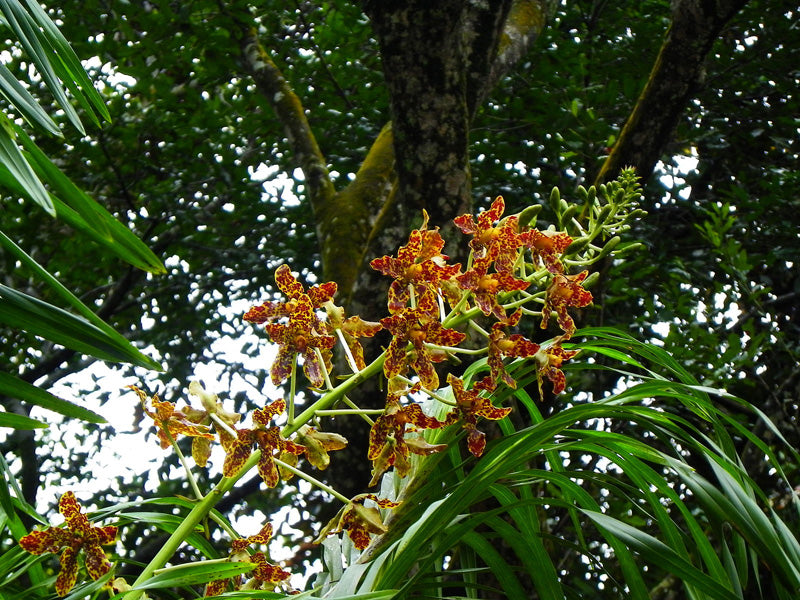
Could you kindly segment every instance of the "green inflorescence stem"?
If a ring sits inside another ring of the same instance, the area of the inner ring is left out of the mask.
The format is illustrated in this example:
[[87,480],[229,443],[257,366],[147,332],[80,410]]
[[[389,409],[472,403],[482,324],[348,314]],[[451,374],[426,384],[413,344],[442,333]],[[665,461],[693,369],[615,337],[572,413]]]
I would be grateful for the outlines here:
[[[239,480],[258,463],[262,452],[256,449],[235,476],[231,477],[223,477],[217,485],[204,497],[193,508],[134,582],[132,588],[143,584],[153,576],[156,571],[164,566],[182,544],[222,498],[235,484]],[[323,396],[297,417],[291,425],[287,424],[282,431],[284,436],[289,436],[314,417],[317,411],[327,409],[362,382],[379,373],[385,361],[385,354],[381,354],[377,359]],[[134,590],[124,595],[124,600],[138,600],[142,595],[142,591]]]

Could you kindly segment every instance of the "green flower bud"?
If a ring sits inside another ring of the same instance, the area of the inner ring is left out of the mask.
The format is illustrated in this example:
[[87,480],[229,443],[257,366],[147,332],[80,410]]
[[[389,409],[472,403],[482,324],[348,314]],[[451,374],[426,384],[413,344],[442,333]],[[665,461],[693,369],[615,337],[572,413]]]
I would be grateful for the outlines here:
[[596,217],[595,222],[600,226],[606,222],[609,217],[611,213],[613,208],[611,205],[607,204],[602,207]]
[[551,192],[549,199],[549,204],[552,210],[557,214],[561,211],[559,209],[560,207],[560,203],[561,199],[559,189],[556,187],[554,187]]
[[587,236],[583,236],[574,240],[563,252],[563,256],[570,256],[578,253],[586,249],[590,242],[591,238]]
[[518,215],[519,225],[521,229],[529,226],[534,227],[536,223],[537,216],[543,207],[541,204],[535,204],[526,208]]
[[620,243],[621,239],[619,236],[614,236],[606,242],[599,254],[597,258],[599,259],[609,255],[616,247]]
[[572,205],[568,205],[561,215],[560,220],[562,227],[566,224],[577,214],[578,206],[574,204],[570,204]]
[[586,279],[582,283],[583,289],[588,289],[592,287],[597,283],[600,278],[600,273],[596,271],[589,274]]

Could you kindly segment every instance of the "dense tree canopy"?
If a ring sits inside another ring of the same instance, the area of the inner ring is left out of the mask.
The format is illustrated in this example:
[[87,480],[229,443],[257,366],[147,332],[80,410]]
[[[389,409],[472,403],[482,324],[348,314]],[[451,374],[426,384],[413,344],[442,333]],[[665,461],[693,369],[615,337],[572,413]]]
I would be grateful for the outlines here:
[[[137,377],[173,400],[182,395],[198,362],[219,363],[222,380],[238,391],[232,401],[238,411],[269,393],[269,364],[251,372],[214,351],[214,342],[227,335],[245,356],[263,357],[266,343],[254,344],[240,310],[274,295],[274,269],[285,262],[307,282],[337,281],[339,303],[370,320],[384,316],[385,279],[367,266],[371,258],[396,252],[425,209],[445,237],[457,235],[452,218],[487,207],[494,196],[503,195],[510,214],[547,201],[554,185],[571,200],[584,188],[614,179],[625,165],[635,167],[644,187],[642,206],[647,212],[626,236],[644,247],[595,266],[594,304],[578,314],[580,326],[616,326],[641,341],[655,341],[704,386],[723,388],[769,415],[777,430],[720,399],[732,420],[763,435],[769,446],[759,447],[741,434],[731,438],[748,472],[780,509],[791,492],[763,456],[774,450],[791,480],[800,468],[776,432],[797,447],[800,437],[795,420],[800,392],[797,256],[800,233],[798,202],[800,45],[793,43],[800,18],[796,3],[786,1],[556,2],[549,0],[296,2],[66,0],[48,8],[105,98],[112,122],[83,134],[66,131],[67,141],[39,135],[35,141],[71,179],[134,231],[164,262],[168,273],[158,276],[125,264],[78,236],[64,235],[64,222],[38,219],[30,205],[13,202],[13,189],[3,201],[2,228],[122,334],[157,355],[167,375],[135,369]],[[0,343],[0,368],[46,388],[89,366],[92,358],[5,328]],[[47,460],[59,440],[45,432],[14,431],[2,443],[32,504],[41,481],[81,480],[80,457],[64,468]],[[569,403],[602,398],[614,390],[619,377],[612,372],[574,368],[566,397],[546,392],[541,412],[553,416]],[[258,494],[259,478],[226,499],[234,507],[245,501],[268,512],[288,499]],[[354,460],[329,470],[353,496],[370,477]],[[116,401],[121,393],[87,376],[71,384],[75,394]],[[30,274],[3,254],[5,283],[22,290],[32,286]],[[595,597],[618,597],[619,587],[581,583],[579,573],[569,585]],[[146,493],[136,482],[121,479],[111,494],[122,499]],[[647,580],[656,598],[678,584],[658,572]],[[30,68],[26,56],[11,52],[2,59],[15,74]],[[94,428],[79,435],[89,444],[98,444],[109,432]],[[43,83],[36,94],[46,106],[54,101]],[[177,494],[168,482],[146,494]],[[759,589],[752,579],[741,584],[747,595]],[[687,412],[691,427],[707,427]],[[8,408],[28,410],[8,398]],[[796,531],[797,518],[782,516]],[[541,225],[555,218],[543,210]],[[144,543],[141,560],[154,551]]]

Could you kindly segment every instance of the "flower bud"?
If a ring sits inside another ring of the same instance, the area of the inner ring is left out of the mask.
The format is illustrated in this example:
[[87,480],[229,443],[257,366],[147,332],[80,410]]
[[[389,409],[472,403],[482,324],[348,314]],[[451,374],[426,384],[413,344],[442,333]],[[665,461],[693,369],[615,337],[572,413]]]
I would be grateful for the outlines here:
[[597,258],[602,258],[610,254],[614,249],[619,244],[621,240],[620,236],[615,236],[608,240],[603,247]]
[[637,243],[631,243],[623,246],[619,248],[615,254],[617,256],[627,253],[631,251],[636,250],[636,251],[645,249],[646,247],[644,244],[636,242]]
[[563,252],[563,256],[570,256],[578,253],[582,251],[590,244],[591,238],[587,236],[583,236],[574,240]]
[[582,283],[583,289],[590,289],[593,285],[597,283],[600,278],[600,273],[596,271],[591,273],[590,273]]
[[535,227],[536,219],[543,206],[540,204],[534,204],[524,209],[518,216],[518,222],[520,229],[527,227]]
[[596,218],[596,222],[600,225],[604,224],[610,215],[612,211],[613,207],[609,204],[602,206]]
[[556,187],[554,187],[551,192],[549,198],[549,204],[551,208],[557,215],[560,211],[560,203],[561,199],[559,189]]
[[577,214],[578,206],[574,204],[571,204],[566,207],[561,216],[560,221],[563,227]]

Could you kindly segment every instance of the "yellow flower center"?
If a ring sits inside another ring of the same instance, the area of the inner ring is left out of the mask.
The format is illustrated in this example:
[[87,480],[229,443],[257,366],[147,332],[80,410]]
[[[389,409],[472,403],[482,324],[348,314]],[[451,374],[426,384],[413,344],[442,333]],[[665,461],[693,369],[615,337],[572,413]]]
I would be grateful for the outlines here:
[[406,268],[406,278],[410,281],[418,278],[422,274],[423,270],[422,264],[415,263]]
[[306,336],[302,335],[297,335],[294,339],[294,344],[298,352],[305,352],[308,346],[308,340]]
[[532,241],[532,245],[536,250],[548,252],[553,250],[555,245],[553,239],[545,234],[541,234],[534,237]]
[[515,343],[507,338],[503,338],[496,343],[497,347],[501,353],[508,353],[514,349]]
[[420,344],[425,341],[426,336],[425,332],[420,325],[416,325],[411,328],[408,335],[408,339],[414,344]]
[[499,285],[499,281],[491,275],[485,275],[480,278],[477,286],[479,291],[487,292],[493,294],[497,292]]
[[480,233],[476,240],[482,245],[487,246],[489,245],[500,236],[500,228],[496,227],[491,227]]

